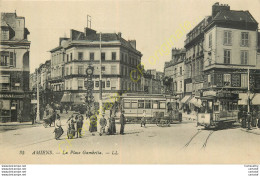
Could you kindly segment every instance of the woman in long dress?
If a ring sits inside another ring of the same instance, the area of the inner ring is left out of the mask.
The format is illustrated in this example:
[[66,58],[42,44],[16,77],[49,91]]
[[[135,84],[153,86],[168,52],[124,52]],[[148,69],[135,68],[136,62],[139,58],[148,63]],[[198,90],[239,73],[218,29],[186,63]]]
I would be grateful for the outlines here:
[[57,114],[57,117],[55,123],[55,131],[54,129],[55,135],[55,139],[58,140],[59,140],[60,137],[63,133],[64,132],[61,126],[61,123],[59,114]]

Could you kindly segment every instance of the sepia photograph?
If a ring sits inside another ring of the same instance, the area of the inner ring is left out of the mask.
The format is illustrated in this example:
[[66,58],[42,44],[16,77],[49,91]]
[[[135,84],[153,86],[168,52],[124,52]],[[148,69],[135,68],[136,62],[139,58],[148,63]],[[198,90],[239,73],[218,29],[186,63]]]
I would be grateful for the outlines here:
[[243,164],[260,164],[260,32],[259,28],[260,16],[260,0],[254,0],[133,0],[103,0],[65,1],[61,0],[51,1],[14,1],[1,0],[0,5],[1,16],[0,105],[0,164]]

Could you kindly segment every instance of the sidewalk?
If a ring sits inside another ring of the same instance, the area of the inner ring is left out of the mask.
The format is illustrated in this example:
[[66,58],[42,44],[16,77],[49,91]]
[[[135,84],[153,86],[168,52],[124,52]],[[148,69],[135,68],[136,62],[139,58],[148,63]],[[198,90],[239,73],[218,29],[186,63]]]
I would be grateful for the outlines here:
[[[20,122],[22,123],[18,122],[10,122],[2,123],[1,121],[0,126],[15,126],[28,125],[32,125],[32,124],[31,120],[30,122]],[[35,125],[44,123],[41,121],[34,124]]]
[[248,130],[247,128],[241,128],[242,131],[254,134],[259,135],[260,135],[260,128],[254,127],[252,127],[252,130]]

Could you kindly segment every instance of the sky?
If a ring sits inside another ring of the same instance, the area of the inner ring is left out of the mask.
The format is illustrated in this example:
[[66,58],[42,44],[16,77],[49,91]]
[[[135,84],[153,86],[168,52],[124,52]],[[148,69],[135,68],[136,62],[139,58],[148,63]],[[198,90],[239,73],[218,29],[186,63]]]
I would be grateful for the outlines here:
[[[1,12],[16,12],[18,16],[25,16],[25,24],[31,33],[27,38],[31,41],[30,56],[30,69],[32,73],[42,63],[50,59],[50,50],[58,46],[59,37],[69,36],[71,28],[82,32],[87,25],[87,15],[91,15],[92,21],[91,28],[99,32],[112,32],[122,32],[122,37],[128,40],[136,39],[137,45],[137,49],[143,53],[142,62],[146,69],[155,69],[163,72],[164,62],[171,60],[170,51],[161,55],[152,65],[149,59],[169,38],[177,32],[181,25],[188,21],[194,26],[198,20],[202,20],[206,16],[211,15],[212,5],[216,2],[223,4],[229,4],[232,10],[248,10],[259,23],[260,21],[260,0],[225,0],[220,1],[212,0],[116,0],[96,0],[74,1],[64,1],[60,0],[52,1],[47,0],[43,1],[13,1],[1,0],[0,7]],[[179,39],[174,41],[169,47],[183,48],[186,33],[179,36]]]

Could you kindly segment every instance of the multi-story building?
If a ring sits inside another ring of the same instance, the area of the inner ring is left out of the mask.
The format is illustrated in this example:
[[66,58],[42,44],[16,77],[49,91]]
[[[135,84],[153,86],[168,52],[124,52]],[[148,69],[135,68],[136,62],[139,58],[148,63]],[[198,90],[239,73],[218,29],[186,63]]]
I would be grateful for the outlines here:
[[36,68],[34,73],[31,73],[30,76],[30,90],[34,91],[33,92],[33,99],[38,99],[36,98],[37,88],[37,81],[38,83],[39,92],[40,98],[40,106],[42,106],[44,107],[52,102],[53,102],[53,97],[54,95],[52,91],[51,90],[50,82],[51,70],[51,62],[52,61],[48,60],[43,64],[40,64],[39,68]]
[[166,62],[165,65],[164,70],[166,78],[167,77],[172,78],[173,82],[171,86],[172,94],[175,95],[178,100],[180,100],[183,98],[184,92],[184,81],[185,67],[184,63],[186,55],[186,50],[184,49],[179,49],[173,48],[172,51],[172,57],[170,62]]
[[159,72],[154,69],[147,69],[149,70],[144,71],[146,70],[143,71],[143,76],[141,78],[141,91],[150,94],[161,94],[163,91],[163,82],[162,84],[163,77],[163,73],[161,72]]
[[196,25],[186,36],[185,45],[186,53],[186,57],[184,61],[185,65],[184,84],[184,88],[185,96],[181,101],[184,105],[185,103],[184,109],[190,109],[188,108],[194,109],[194,104],[190,103],[190,100],[195,100],[194,97],[199,97],[200,95],[200,91],[203,87],[203,83],[204,79],[203,80],[204,56],[204,51],[203,47],[204,43],[204,28],[208,23],[208,21],[212,18],[210,17],[206,17]]
[[[212,8],[212,18],[204,30],[205,43],[204,46],[205,51],[204,54],[204,84],[203,86],[204,92],[209,90],[213,91],[217,91],[221,90],[228,93],[238,93],[247,92],[248,88],[248,81],[249,81],[249,87],[251,92],[259,92],[260,89],[258,81],[259,77],[257,76],[260,67],[257,59],[258,33],[258,24],[249,11],[242,11],[230,10],[230,6],[226,5],[220,5],[219,3],[215,3]],[[250,81],[248,78],[248,70],[249,72]]]
[[29,33],[28,29],[25,26],[25,18],[19,16],[15,13],[1,13],[1,44],[0,51],[1,55],[0,70],[0,122],[4,122],[27,121],[31,118],[27,115],[30,111],[30,104],[29,81],[29,75],[30,71],[29,66],[30,61],[29,59],[30,41],[28,41],[27,36]]
[[[76,31],[71,29],[70,38],[60,38],[59,46],[51,50],[51,85],[53,92],[62,92],[62,97],[55,97],[56,101],[66,103],[74,103],[83,102],[86,90],[84,86],[84,82],[86,79],[86,68],[90,65],[94,67],[94,73],[93,77],[94,85],[93,94],[96,102],[99,100],[99,86],[102,86],[102,93],[104,97],[111,96],[116,93],[120,94],[125,91],[130,92],[141,90],[141,80],[135,82],[133,80],[137,80],[137,72],[133,72],[132,79],[130,76],[131,71],[136,69],[141,62],[142,53],[136,49],[136,40],[131,40],[127,41],[121,37],[122,33],[101,33],[101,50],[100,47],[100,34],[94,30],[89,28],[85,28],[85,32]],[[99,81],[100,69],[102,70],[102,85],[99,85]],[[102,67],[100,68],[100,59],[102,63]]]

